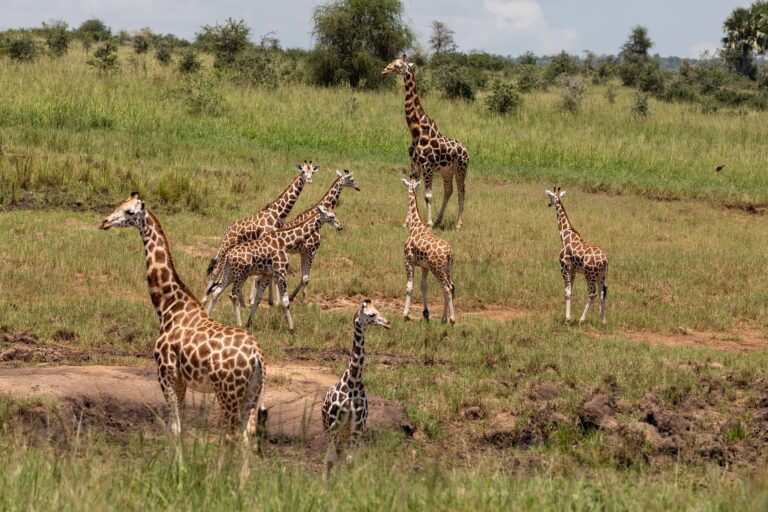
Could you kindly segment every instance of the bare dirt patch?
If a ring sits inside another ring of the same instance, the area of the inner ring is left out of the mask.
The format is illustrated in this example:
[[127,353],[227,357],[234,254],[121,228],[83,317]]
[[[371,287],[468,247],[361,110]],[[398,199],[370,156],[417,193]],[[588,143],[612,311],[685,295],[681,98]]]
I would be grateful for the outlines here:
[[[63,407],[59,408],[57,430],[67,432],[79,423],[81,427],[111,431],[146,430],[159,430],[166,413],[166,405],[157,382],[155,368],[148,366],[131,367],[119,366],[59,366],[55,367],[0,369],[0,393],[19,399],[43,395],[55,398]],[[327,389],[336,382],[338,377],[319,367],[299,365],[269,366],[264,406],[270,410],[267,425],[270,440],[275,443],[302,444],[313,450],[320,450],[324,445],[320,408]],[[403,430],[413,434],[413,428],[401,403],[370,396],[369,413],[369,425],[373,431],[385,429]],[[213,396],[187,392],[187,416],[202,418],[203,423],[215,423],[216,410]],[[31,416],[40,423],[39,414]],[[50,421],[43,421],[42,425],[50,425]]]
[[[369,298],[373,300],[377,308],[387,313],[401,315],[404,305],[404,299],[396,299],[389,297],[369,297],[357,294],[345,296],[338,295],[332,296],[323,295],[309,301],[309,305],[314,305],[322,310],[329,311],[356,310],[364,299]],[[460,302],[455,305],[457,316],[478,317],[499,321],[505,321],[528,317],[531,313],[525,310],[498,304],[485,304]],[[442,302],[430,304],[430,311],[442,311]],[[414,301],[414,307],[420,317],[421,304],[420,299]]]
[[740,327],[737,331],[729,332],[705,331],[689,331],[672,334],[663,334],[645,331],[623,331],[614,335],[607,335],[595,332],[585,332],[585,334],[597,338],[602,338],[612,336],[619,336],[634,341],[639,341],[658,345],[671,346],[692,346],[738,352],[750,352],[768,348],[768,338],[758,330],[750,327]]

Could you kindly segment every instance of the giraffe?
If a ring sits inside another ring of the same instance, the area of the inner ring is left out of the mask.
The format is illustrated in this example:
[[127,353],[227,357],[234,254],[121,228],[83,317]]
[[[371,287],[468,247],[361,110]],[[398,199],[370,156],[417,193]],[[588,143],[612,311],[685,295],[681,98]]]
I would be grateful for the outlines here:
[[292,318],[290,312],[290,302],[286,290],[286,279],[288,263],[288,249],[300,245],[309,237],[317,232],[324,223],[330,223],[338,230],[342,228],[334,213],[321,205],[316,207],[316,214],[297,225],[263,233],[259,239],[235,245],[225,253],[221,260],[221,268],[218,279],[207,291],[203,302],[209,301],[206,312],[210,313],[219,296],[231,282],[232,286],[230,296],[238,325],[242,325],[240,306],[245,306],[242,291],[245,280],[251,275],[257,275],[258,287],[256,297],[252,303],[246,327],[251,326],[266,286],[275,278],[290,331],[294,329]]
[[[303,164],[296,164],[299,173],[279,196],[263,208],[255,215],[240,219],[232,223],[225,232],[216,255],[209,263],[207,274],[209,278],[206,290],[210,289],[214,282],[219,271],[218,264],[225,253],[232,247],[237,244],[258,239],[264,231],[280,228],[296,202],[306,183],[311,183],[313,175],[319,170],[319,166],[313,165],[312,161],[303,160]],[[272,292],[270,287],[270,305],[272,302]]]
[[[365,429],[368,412],[368,402],[362,379],[362,373],[364,362],[364,333],[367,326],[379,326],[389,329],[391,324],[371,305],[370,299],[364,299],[354,318],[354,333],[352,353],[348,366],[341,378],[326,394],[322,408],[323,427],[329,438],[326,455],[326,477],[334,464],[345,448],[354,449],[359,442]],[[350,453],[347,459],[351,459]]]
[[407,224],[410,233],[404,248],[405,266],[407,279],[406,292],[406,299],[403,317],[407,322],[412,298],[414,271],[414,265],[422,268],[421,290],[423,303],[423,317],[429,321],[429,314],[427,302],[427,277],[431,271],[443,287],[444,295],[443,322],[455,323],[455,314],[453,300],[455,292],[455,286],[451,279],[451,273],[453,261],[453,254],[449,244],[432,233],[430,228],[424,223],[419,214],[416,191],[420,183],[413,178],[409,180],[402,179],[409,191]]
[[[294,219],[285,225],[286,228],[295,226],[305,221],[315,214],[317,206],[321,205],[330,210],[334,210],[343,189],[348,187],[360,191],[351,172],[345,169],[343,173],[337,169],[337,177],[322,198],[313,206],[301,213]],[[315,256],[321,245],[322,240],[319,231],[309,237],[301,244],[288,246],[287,250],[289,254],[300,254],[301,260],[302,278],[288,299],[293,302],[299,291],[303,290],[303,301],[307,300],[307,288],[310,278],[311,267]],[[257,287],[255,282],[251,297],[251,303],[255,300]]]
[[160,334],[155,343],[154,356],[157,366],[159,383],[171,412],[170,430],[177,437],[181,432],[180,412],[183,408],[186,389],[204,393],[214,393],[230,430],[242,429],[244,443],[247,449],[254,436],[260,452],[259,434],[264,432],[267,411],[261,404],[264,388],[265,370],[262,352],[256,340],[246,330],[225,326],[211,319],[177,274],[167,238],[157,218],[145,205],[138,193],[134,192],[100,223],[100,229],[107,230],[113,227],[135,227],[140,231],[146,255],[147,279],[151,301],[160,320]]
[[581,325],[586,319],[590,308],[599,288],[601,297],[601,323],[606,324],[606,311],[607,287],[605,283],[608,269],[608,258],[604,251],[598,247],[587,243],[571,224],[562,202],[562,198],[566,193],[556,186],[553,192],[548,190],[544,191],[550,200],[548,206],[555,206],[558,223],[558,228],[563,246],[559,255],[561,270],[565,285],[565,323],[571,323],[571,298],[573,274],[580,272],[585,274],[588,288],[588,300],[579,322]]
[[468,169],[469,157],[466,147],[460,141],[442,136],[434,121],[430,118],[421,105],[416,86],[413,64],[407,62],[405,54],[385,67],[381,74],[395,73],[403,76],[405,93],[405,118],[413,140],[408,150],[411,162],[411,173],[417,178],[423,173],[427,211],[427,225],[432,228],[432,183],[434,172],[438,172],[443,175],[444,189],[443,202],[434,225],[440,225],[448,202],[453,192],[453,180],[455,175],[458,192],[458,213],[456,229],[461,229],[465,192],[465,181]]

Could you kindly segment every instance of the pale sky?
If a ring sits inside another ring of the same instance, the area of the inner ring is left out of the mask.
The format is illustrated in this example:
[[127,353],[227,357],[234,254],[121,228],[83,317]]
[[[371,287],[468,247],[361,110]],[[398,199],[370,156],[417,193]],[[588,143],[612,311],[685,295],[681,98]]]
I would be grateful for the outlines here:
[[[517,56],[528,50],[540,55],[556,53],[562,50],[578,54],[587,48],[598,53],[616,53],[634,25],[645,24],[655,45],[650,51],[664,56],[697,57],[703,50],[717,48],[722,34],[722,22],[736,6],[749,6],[749,0],[465,0],[403,0],[406,19],[424,45],[429,38],[431,21],[436,19],[444,22],[455,31],[455,39],[461,51],[482,50],[497,54]],[[259,36],[274,30],[283,47],[311,48],[312,14],[314,6],[325,3],[319,0],[1,0],[0,29],[39,26],[44,20],[63,19],[73,27],[90,17],[102,18],[115,32],[121,29],[134,30],[147,26],[158,32],[169,32],[191,40],[202,25],[222,22],[228,18],[243,19],[253,30],[253,39],[258,40]]]

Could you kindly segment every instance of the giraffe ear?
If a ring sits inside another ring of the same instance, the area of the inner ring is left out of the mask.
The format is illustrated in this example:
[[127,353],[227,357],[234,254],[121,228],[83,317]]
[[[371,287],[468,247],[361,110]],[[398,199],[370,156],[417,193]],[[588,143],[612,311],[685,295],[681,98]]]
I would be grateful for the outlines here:
[[401,179],[401,180],[406,187],[410,187],[410,183],[409,181],[405,179]]
[[559,195],[560,195],[561,199],[566,193],[565,191],[561,191]]
[[320,166],[316,165],[314,166],[313,167],[313,172],[318,172],[320,168]]
[[302,171],[303,169],[302,164],[298,164],[297,162],[296,167],[299,171]]
[[406,61],[407,59],[405,52],[403,55],[402,53],[401,59],[402,61]]
[[343,176],[342,175],[342,172],[341,171],[337,169],[336,171],[336,175],[339,177]]
[[145,207],[145,202],[142,200],[140,200],[139,203],[139,211],[144,211]]
[[414,190],[417,190],[419,187],[421,182],[422,181],[419,180],[415,181],[414,186]]
[[415,65],[415,63],[411,62],[409,62],[407,63],[410,68],[413,68]]

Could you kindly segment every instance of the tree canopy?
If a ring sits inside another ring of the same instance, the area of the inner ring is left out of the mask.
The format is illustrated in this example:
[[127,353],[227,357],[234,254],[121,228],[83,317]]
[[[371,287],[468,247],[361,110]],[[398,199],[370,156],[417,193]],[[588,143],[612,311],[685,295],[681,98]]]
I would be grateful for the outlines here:
[[411,46],[413,39],[413,34],[403,19],[403,6],[401,0],[333,0],[315,8],[313,17],[316,46],[311,55],[311,69],[315,82],[324,85],[334,85],[344,81],[354,88],[360,86],[373,87],[381,82],[380,70],[393,58]]

